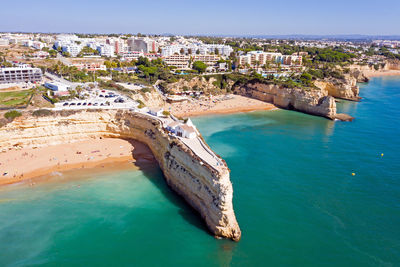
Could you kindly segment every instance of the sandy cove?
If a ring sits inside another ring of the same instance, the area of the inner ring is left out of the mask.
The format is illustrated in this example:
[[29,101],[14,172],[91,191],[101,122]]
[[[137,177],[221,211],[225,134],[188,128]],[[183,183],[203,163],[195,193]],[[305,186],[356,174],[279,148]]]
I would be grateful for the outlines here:
[[400,76],[400,70],[382,70],[378,71],[372,70],[364,70],[363,73],[367,78],[375,77],[392,76]]
[[198,116],[202,115],[219,114],[226,114],[242,112],[247,112],[259,110],[273,110],[278,109],[275,105],[258,100],[249,98],[244,96],[229,94],[231,95],[217,96],[214,97],[210,100],[197,100],[189,102],[188,101],[177,103],[171,104],[165,108],[176,116],[181,117]]
[[52,173],[74,169],[100,167],[104,164],[122,162],[133,162],[140,158],[152,161],[155,160],[149,148],[145,145],[139,142],[132,140],[126,140],[114,138],[102,138],[51,146],[33,149],[25,149],[11,150],[6,152],[0,153],[0,185],[4,185],[19,182]]

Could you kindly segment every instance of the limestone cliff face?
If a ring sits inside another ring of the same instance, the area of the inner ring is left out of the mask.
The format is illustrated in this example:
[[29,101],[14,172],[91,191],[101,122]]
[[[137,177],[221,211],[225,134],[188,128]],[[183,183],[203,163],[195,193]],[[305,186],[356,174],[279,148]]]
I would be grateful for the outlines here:
[[382,64],[376,65],[377,66],[371,65],[367,65],[369,64],[363,65],[354,64],[350,66],[349,65],[350,70],[350,74],[357,79],[357,82],[368,82],[368,78],[370,75],[384,73],[391,70],[400,70],[400,60],[394,59],[384,60],[386,61]]
[[350,75],[355,78],[357,82],[361,83],[368,82],[369,80],[369,79],[361,69],[357,68],[351,68],[350,71]]
[[314,81],[314,85],[322,90],[327,92],[327,94],[333,97],[338,98],[349,100],[357,101],[360,99],[359,94],[359,88],[357,85],[357,79],[348,74],[342,79],[334,79],[334,78],[321,81]]
[[153,90],[151,92],[132,94],[131,93],[131,98],[134,100],[139,100],[143,102],[146,106],[151,107],[159,107],[163,105],[164,103],[163,99],[162,98],[158,93]]
[[394,60],[390,60],[386,61],[385,68],[387,70],[400,70],[400,60],[392,59]]
[[275,105],[287,109],[293,109],[302,112],[334,119],[336,115],[336,104],[333,97],[329,96],[326,91],[316,89],[307,91],[296,88],[285,88],[278,85],[268,84],[257,82],[250,82],[243,85],[237,85],[233,87],[234,92],[238,94],[274,104]]
[[232,201],[233,195],[233,190],[229,175],[229,169],[225,163],[220,166],[210,166],[200,158],[180,140],[167,134],[160,121],[149,116],[128,111],[102,110],[104,111],[81,111],[65,113],[59,112],[50,116],[37,118],[31,116],[18,119],[0,128],[0,149],[5,150],[12,149],[17,146],[28,147],[38,147],[85,140],[89,138],[109,137],[128,138],[135,139],[148,145],[158,162],[170,187],[179,194],[194,208],[201,214],[211,232],[216,236],[228,238],[238,241],[242,235],[234,213]]

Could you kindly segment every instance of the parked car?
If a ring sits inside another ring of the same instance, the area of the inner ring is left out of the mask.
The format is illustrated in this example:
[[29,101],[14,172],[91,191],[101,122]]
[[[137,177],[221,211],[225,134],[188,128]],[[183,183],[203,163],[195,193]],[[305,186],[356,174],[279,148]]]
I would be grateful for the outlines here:
[[69,104],[67,102],[63,104],[63,106],[67,106]]

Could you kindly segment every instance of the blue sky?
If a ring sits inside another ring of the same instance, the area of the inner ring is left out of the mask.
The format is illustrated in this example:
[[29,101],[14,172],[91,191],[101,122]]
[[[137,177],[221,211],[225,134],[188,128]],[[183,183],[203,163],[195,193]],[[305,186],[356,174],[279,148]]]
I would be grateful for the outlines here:
[[272,1],[252,0],[197,0],[170,0],[166,1],[156,0],[149,1],[125,0],[69,0],[65,1],[35,0],[7,1],[1,4],[0,31],[66,32],[115,33],[142,33],[211,34],[255,35],[260,34],[270,35],[291,34],[359,34],[382,35],[400,35],[400,0],[276,0]]

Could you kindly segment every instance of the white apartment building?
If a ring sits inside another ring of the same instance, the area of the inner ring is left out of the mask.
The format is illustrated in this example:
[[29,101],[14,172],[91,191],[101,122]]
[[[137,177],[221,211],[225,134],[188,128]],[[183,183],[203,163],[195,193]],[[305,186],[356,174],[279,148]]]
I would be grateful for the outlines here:
[[161,52],[162,56],[166,57],[175,54],[180,54],[183,49],[185,55],[186,54],[190,54],[195,55],[198,53],[201,55],[214,54],[217,49],[219,54],[226,57],[228,56],[233,52],[233,48],[227,45],[215,44],[204,44],[198,43],[196,44],[191,44],[185,45],[179,44],[166,46],[162,48]]
[[97,50],[101,56],[112,57],[116,56],[115,55],[115,47],[111,45],[106,44],[104,45],[97,46]]
[[253,68],[256,67],[260,67],[268,63],[268,62],[273,63],[279,63],[283,65],[302,65],[302,56],[296,55],[283,55],[280,53],[275,53],[259,51],[251,51],[244,55],[239,56],[239,65],[243,66],[248,65]]
[[22,66],[20,67],[0,68],[0,83],[8,83],[29,82],[33,82],[31,83],[40,82],[42,79],[42,72],[40,68],[34,68],[26,66]]
[[125,43],[125,40],[117,38],[110,38],[106,39],[106,44],[114,46],[115,55],[116,54],[118,54],[129,51],[128,50],[128,48]]
[[62,52],[68,52],[72,57],[76,57],[79,54],[83,47],[82,45],[79,45],[75,43],[73,43],[66,45],[62,46]]
[[124,52],[120,52],[119,55],[120,55],[122,60],[126,60],[128,61],[135,60],[142,56],[144,56],[144,53],[135,51],[122,51]]
[[9,40],[4,38],[3,38],[1,39],[0,40],[0,46],[8,46],[9,44]]

